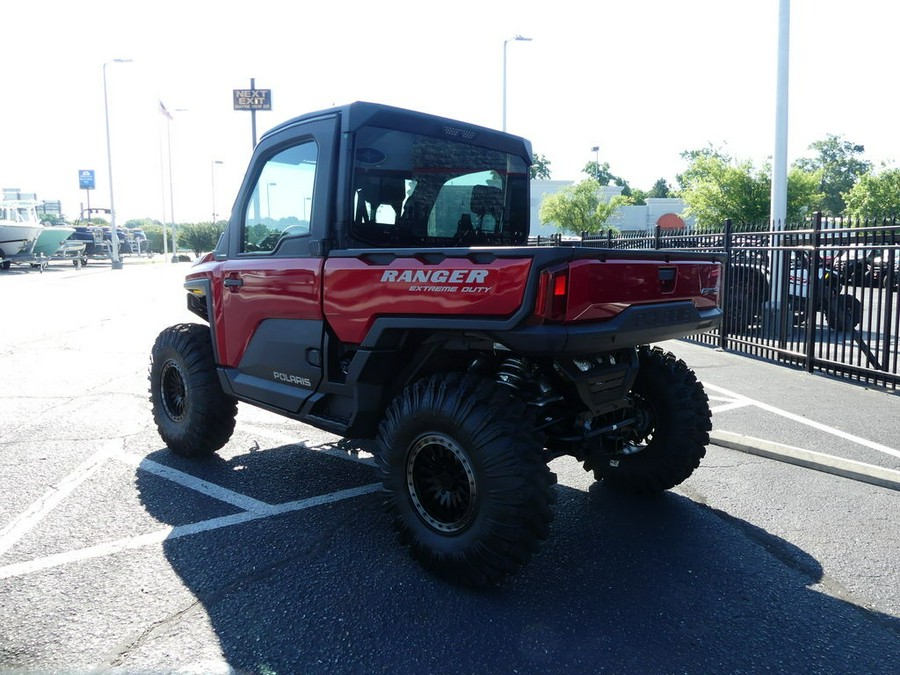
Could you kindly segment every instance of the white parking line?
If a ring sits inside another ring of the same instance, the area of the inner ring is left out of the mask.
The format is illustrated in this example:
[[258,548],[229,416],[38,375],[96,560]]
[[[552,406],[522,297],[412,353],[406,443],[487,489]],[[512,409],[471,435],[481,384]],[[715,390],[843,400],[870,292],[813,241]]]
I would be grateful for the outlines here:
[[20,576],[80,561],[108,556],[117,553],[153,545],[191,535],[223,528],[277,515],[332,503],[372,493],[381,489],[381,484],[377,483],[271,506],[268,512],[252,512],[248,511],[181,526],[163,528],[154,532],[93,546],[52,555],[25,562],[11,564],[0,568],[0,579]]
[[[236,492],[148,459],[122,452],[122,439],[109,443],[89,458],[0,531],[0,555],[4,554],[111,457],[210,497],[241,509],[238,513],[180,526],[168,527],[149,533],[0,567],[0,579],[20,576],[79,561],[103,557],[195,534],[353,498],[381,490],[381,484],[377,483],[280,504],[270,504]],[[900,458],[900,451],[853,435],[711,384],[703,382],[703,387],[719,395],[710,395],[711,402],[722,401],[711,407],[713,413],[753,406],[877,451]],[[256,425],[241,425],[242,431],[282,443],[302,444],[294,437]],[[336,449],[324,449],[315,451],[372,466],[374,461],[368,453],[355,454]]]
[[[900,450],[895,449],[854,435],[773,406],[730,391],[720,387],[704,382],[703,387],[731,398],[735,401],[745,402],[745,405],[751,405],[793,421],[854,443],[878,452],[900,458]],[[729,408],[723,407],[712,411],[717,413]]]
[[158,463],[148,459],[128,454],[117,455],[116,458],[131,465],[200,493],[250,512],[267,514],[272,512],[272,505],[198,478],[192,475]]
[[[86,460],[20,515],[0,531],[0,556],[5,553],[109,459],[115,459],[242,510],[238,513],[181,526],[169,527],[145,534],[47,556],[33,560],[0,567],[0,579],[19,576],[83,560],[102,557],[191,535],[240,524],[255,520],[341,501],[378,491],[382,485],[378,483],[279,504],[270,504],[236,492],[192,475],[139,456],[122,452],[122,439],[110,443]],[[284,443],[297,443],[296,438],[271,430],[250,425],[243,425],[244,431]],[[329,449],[315,451],[372,466],[371,456],[364,452],[361,456],[338,450]]]
[[48,490],[41,498],[37,500],[25,511],[0,530],[0,557],[4,554],[29,532],[48,514],[65,499],[80,485],[91,476],[105,463],[107,459],[122,448],[122,439],[108,443]]
[[[745,398],[741,397],[736,398],[732,397],[709,395],[710,409],[713,414],[729,410],[736,409],[753,405],[751,401]],[[713,404],[722,401],[716,405]],[[709,386],[704,384],[704,387]]]

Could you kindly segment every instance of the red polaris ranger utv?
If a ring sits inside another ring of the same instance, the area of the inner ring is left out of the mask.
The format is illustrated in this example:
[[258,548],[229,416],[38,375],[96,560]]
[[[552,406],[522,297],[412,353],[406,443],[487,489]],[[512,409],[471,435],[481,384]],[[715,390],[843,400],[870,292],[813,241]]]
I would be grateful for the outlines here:
[[227,227],[215,250],[193,266],[185,282],[188,306],[204,323],[175,325],[161,332],[151,352],[150,387],[154,419],[168,448],[184,456],[204,456],[225,446],[234,430],[238,400],[347,437],[377,439],[377,462],[394,525],[416,559],[435,574],[468,585],[492,584],[521,568],[549,533],[556,480],[547,462],[571,454],[611,488],[639,493],[669,489],[688,478],[704,455],[711,426],[707,395],[691,370],[675,356],[649,344],[708,330],[718,325],[721,260],[717,255],[675,251],[624,251],[574,246],[529,246],[531,145],[520,137],[422,113],[360,102],[298,117],[265,133],[255,150]]

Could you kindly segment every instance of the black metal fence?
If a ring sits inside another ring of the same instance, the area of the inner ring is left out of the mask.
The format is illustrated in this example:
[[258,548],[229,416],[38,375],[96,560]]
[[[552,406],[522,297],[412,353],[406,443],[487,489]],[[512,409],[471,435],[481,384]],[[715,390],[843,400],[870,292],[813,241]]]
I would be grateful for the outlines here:
[[723,321],[721,328],[691,338],[697,341],[775,361],[801,366],[809,372],[822,372],[896,390],[900,382],[900,229],[895,220],[878,224],[827,219],[818,214],[807,222],[774,229],[768,225],[737,226],[728,221],[722,227],[684,231],[655,230],[638,233],[584,235],[579,239],[582,246],[622,249],[683,249],[724,252],[729,256],[722,285]]

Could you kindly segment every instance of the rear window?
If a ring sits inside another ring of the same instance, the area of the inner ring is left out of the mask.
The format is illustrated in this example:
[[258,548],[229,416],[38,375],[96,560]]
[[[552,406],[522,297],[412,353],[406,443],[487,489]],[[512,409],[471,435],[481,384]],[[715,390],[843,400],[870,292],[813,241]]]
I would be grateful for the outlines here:
[[351,235],[362,245],[372,247],[418,246],[431,247],[463,247],[483,245],[517,245],[527,241],[528,223],[528,168],[523,158],[484,147],[443,138],[436,138],[376,127],[364,127],[357,134],[354,155],[352,222]]

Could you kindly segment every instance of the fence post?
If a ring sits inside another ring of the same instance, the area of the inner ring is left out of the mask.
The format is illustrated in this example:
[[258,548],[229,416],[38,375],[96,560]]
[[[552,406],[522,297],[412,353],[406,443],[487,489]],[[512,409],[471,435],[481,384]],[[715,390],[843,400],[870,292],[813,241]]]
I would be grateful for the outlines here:
[[894,277],[897,252],[896,245],[897,241],[896,216],[892,220],[892,228],[890,232],[890,246],[886,246],[883,250],[882,256],[888,257],[886,263],[882,258],[882,267],[887,275],[887,284],[882,280],[883,321],[884,331],[882,337],[882,356],[881,361],[886,371],[889,370],[890,356],[892,317],[894,301]]
[[[807,266],[807,295],[805,312],[806,316],[805,327],[806,331],[805,338],[805,370],[809,373],[814,372],[815,358],[815,340],[818,324],[816,310],[819,303],[817,301],[820,294],[826,292],[819,280],[819,269],[824,266],[820,255],[821,241],[822,213],[818,211],[814,217],[813,227],[812,250]],[[825,283],[823,268],[823,283]]]
[[730,312],[728,305],[728,295],[731,291],[728,287],[728,281],[730,280],[731,268],[732,235],[733,223],[732,219],[726,219],[724,227],[724,249],[726,257],[725,263],[723,267],[722,290],[723,308],[723,316],[719,331],[719,347],[724,350],[727,346],[728,328],[728,323]]
[[654,247],[656,251],[662,248],[661,243],[661,228],[659,224],[656,224],[654,230]]

